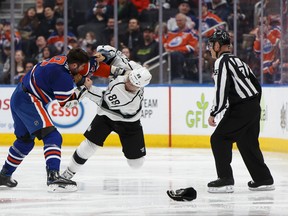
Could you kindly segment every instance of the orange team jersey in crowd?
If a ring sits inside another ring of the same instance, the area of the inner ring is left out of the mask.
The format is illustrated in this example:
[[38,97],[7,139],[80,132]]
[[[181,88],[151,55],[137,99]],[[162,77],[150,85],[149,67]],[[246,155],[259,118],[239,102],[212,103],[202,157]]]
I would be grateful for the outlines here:
[[[55,47],[62,48],[64,44],[64,35],[58,35],[58,33],[57,32],[53,32],[48,38],[47,40],[47,44],[53,44]],[[72,33],[68,32],[67,36],[67,40],[70,41],[72,39],[76,40],[77,42],[77,40],[76,36]]]
[[150,3],[150,0],[132,0],[130,1],[134,4],[140,14],[142,11],[142,10],[147,9]]
[[179,51],[183,53],[189,53],[194,52],[198,44],[198,38],[190,31],[192,30],[186,30],[188,31],[180,32],[169,32],[167,35],[167,37],[163,37],[163,43],[165,48],[174,51]]
[[[277,47],[281,37],[281,31],[279,27],[280,26],[275,26],[269,31],[266,37],[264,37],[263,56],[263,73],[268,73],[273,74],[276,72],[273,66],[272,65],[275,60],[277,60],[279,53],[277,53],[279,49]],[[260,55],[261,51],[261,45],[260,40],[257,40],[257,38],[254,42],[254,52],[258,55]]]
[[[222,22],[222,19],[216,15],[212,13],[209,10],[205,16],[202,16],[202,23],[201,32],[207,31],[210,28]],[[203,35],[208,38],[215,32],[215,29],[212,29],[210,30]],[[218,27],[216,28],[220,28],[222,27]]]

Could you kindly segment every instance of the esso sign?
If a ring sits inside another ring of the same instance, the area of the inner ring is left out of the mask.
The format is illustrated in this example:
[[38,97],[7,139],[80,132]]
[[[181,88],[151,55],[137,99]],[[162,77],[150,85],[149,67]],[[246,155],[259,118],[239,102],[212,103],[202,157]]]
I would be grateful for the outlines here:
[[84,108],[82,104],[81,103],[74,107],[70,109],[63,107],[61,107],[55,100],[48,105],[48,111],[52,120],[56,127],[63,128],[69,128],[74,126],[80,122],[83,117],[84,113]]

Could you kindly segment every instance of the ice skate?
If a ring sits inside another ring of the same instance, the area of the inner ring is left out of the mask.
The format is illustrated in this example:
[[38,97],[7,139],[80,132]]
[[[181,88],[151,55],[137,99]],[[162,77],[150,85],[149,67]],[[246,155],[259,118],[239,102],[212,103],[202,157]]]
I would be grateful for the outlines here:
[[47,178],[48,192],[57,192],[61,193],[68,192],[72,192],[77,191],[77,186],[76,182],[69,179],[67,179],[59,175],[59,172],[54,170],[47,170]]
[[208,183],[208,192],[211,193],[233,193],[234,191],[234,179],[232,178],[219,178],[216,180]]
[[273,179],[267,179],[269,180],[265,180],[260,182],[249,181],[248,184],[249,190],[254,191],[268,191],[275,190],[275,186],[273,185],[274,181]]
[[70,168],[67,168],[61,175],[62,177],[68,179],[69,180],[73,178],[73,176],[77,173],[73,173],[73,172],[68,169]]
[[9,176],[5,175],[5,171],[3,169],[0,173],[0,186],[4,186],[2,185],[9,187],[16,187],[18,183],[17,181],[11,178],[11,176]]

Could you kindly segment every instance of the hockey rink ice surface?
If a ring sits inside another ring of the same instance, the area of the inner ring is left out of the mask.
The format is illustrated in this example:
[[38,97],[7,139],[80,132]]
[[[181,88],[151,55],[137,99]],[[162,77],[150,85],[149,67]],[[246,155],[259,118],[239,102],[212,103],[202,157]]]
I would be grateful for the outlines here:
[[[265,160],[274,177],[276,190],[265,192],[253,192],[248,190],[247,183],[250,178],[238,151],[234,151],[232,163],[235,181],[234,193],[228,194],[211,194],[207,192],[207,183],[217,178],[211,149],[190,149],[148,148],[145,164],[140,170],[133,170],[128,166],[120,148],[105,147],[98,150],[74,177],[78,184],[78,191],[70,193],[47,193],[45,165],[42,148],[37,146],[24,160],[12,177],[18,181],[18,187],[11,189],[0,186],[0,215],[14,216],[19,215],[24,216],[41,215],[90,216],[186,216],[192,215],[207,216],[232,216],[236,215],[243,216],[284,216],[288,216],[288,154],[264,152]],[[197,192],[197,199],[190,202],[177,202],[170,199],[166,194],[167,189],[176,189],[194,186]],[[62,163],[61,168],[63,172],[76,147],[64,147],[62,153]],[[6,157],[8,147],[3,145],[0,149],[0,155],[1,167]]]

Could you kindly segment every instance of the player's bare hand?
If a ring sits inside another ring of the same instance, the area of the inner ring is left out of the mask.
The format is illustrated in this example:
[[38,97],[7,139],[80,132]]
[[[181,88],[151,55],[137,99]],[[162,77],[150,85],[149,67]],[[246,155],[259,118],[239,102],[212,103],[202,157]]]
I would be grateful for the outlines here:
[[208,124],[213,127],[215,127],[217,125],[215,121],[215,117],[211,116],[208,118]]
[[85,80],[84,85],[87,89],[91,89],[90,88],[93,84],[93,82],[90,78],[86,77]]
[[100,52],[96,52],[94,55],[96,58],[97,62],[102,62],[106,59],[105,58]]
[[78,73],[73,76],[74,81],[76,84],[80,82],[81,81],[83,76],[80,74]]

